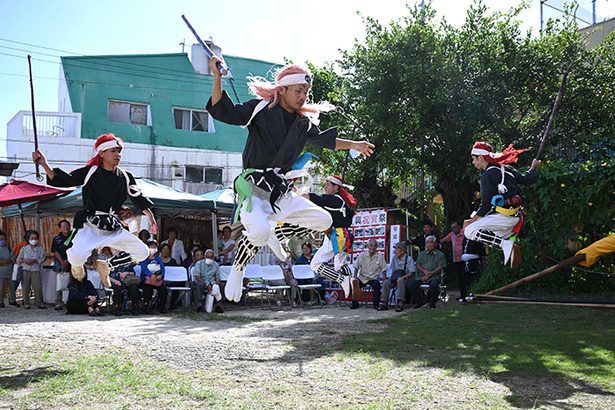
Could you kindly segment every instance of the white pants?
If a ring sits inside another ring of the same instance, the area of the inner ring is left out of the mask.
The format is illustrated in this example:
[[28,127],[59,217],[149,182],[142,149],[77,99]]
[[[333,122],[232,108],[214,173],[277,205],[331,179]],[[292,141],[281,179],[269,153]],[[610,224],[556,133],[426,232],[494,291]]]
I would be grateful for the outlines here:
[[243,233],[253,245],[259,246],[264,246],[272,235],[275,227],[278,222],[283,222],[318,231],[325,231],[332,225],[332,219],[329,213],[317,205],[293,192],[287,193],[280,197],[276,203],[279,208],[278,213],[273,213],[268,198],[263,198],[257,193],[256,188],[252,198],[252,212],[247,212],[248,201],[246,200],[241,209],[240,214],[241,221],[245,228]]
[[481,218],[469,225],[464,230],[465,237],[471,240],[477,240],[477,236],[476,234],[478,230],[483,229],[492,232],[503,239],[507,239],[512,234],[512,230],[519,221],[518,217],[504,215],[499,213],[493,213]]
[[325,236],[322,246],[318,250],[312,259],[310,266],[315,273],[316,269],[322,264],[327,263],[330,259],[334,257],[334,268],[336,271],[340,270],[342,266],[348,263],[349,256],[345,251],[341,251],[335,256],[331,241],[329,236]]
[[129,253],[136,262],[146,259],[149,255],[148,247],[134,235],[123,229],[114,232],[102,230],[89,222],[85,222],[83,227],[78,230],[74,238],[72,247],[67,250],[67,258],[70,264],[74,266],[82,266],[90,256],[94,249],[99,250],[106,246]]

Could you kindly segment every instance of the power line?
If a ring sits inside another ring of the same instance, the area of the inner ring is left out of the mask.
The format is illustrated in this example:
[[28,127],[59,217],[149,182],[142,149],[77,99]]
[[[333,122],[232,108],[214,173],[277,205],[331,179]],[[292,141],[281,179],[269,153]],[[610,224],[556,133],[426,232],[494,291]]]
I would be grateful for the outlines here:
[[[78,83],[91,84],[109,86],[114,86],[136,88],[153,89],[167,91],[174,91],[201,94],[203,91],[187,89],[179,89],[163,87],[127,84],[100,82],[86,80],[70,79],[71,78],[64,80],[68,82],[70,81]],[[52,64],[62,65],[62,63],[36,58],[33,58],[33,60]],[[16,58],[27,58],[24,56],[0,52],[0,55],[3,55]],[[23,75],[12,73],[0,73],[0,74],[21,77],[28,77],[27,75]],[[42,77],[34,76],[35,79],[39,78],[44,79],[57,81],[62,79],[46,77]],[[204,84],[191,83],[194,85],[206,85]]]

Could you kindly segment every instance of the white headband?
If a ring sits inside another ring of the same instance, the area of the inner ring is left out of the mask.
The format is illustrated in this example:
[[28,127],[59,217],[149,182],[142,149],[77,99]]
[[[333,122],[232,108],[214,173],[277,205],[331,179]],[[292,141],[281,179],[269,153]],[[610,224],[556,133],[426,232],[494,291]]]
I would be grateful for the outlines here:
[[346,184],[344,184],[341,180],[334,176],[328,176],[326,179],[326,181],[328,181],[333,184],[336,185],[343,187],[350,190],[354,189],[354,186]]
[[488,156],[492,154],[492,153],[486,150],[478,148],[473,148],[471,152],[471,155],[479,155]]
[[281,78],[280,80],[276,81],[276,84],[280,86],[287,86],[299,84],[303,84],[311,86],[312,84],[312,78],[309,74],[305,73],[299,73],[297,74],[290,74]]
[[116,139],[102,143],[97,147],[96,148],[96,152],[99,153],[104,151],[108,149],[119,147],[123,149],[124,145],[123,144],[120,140]]

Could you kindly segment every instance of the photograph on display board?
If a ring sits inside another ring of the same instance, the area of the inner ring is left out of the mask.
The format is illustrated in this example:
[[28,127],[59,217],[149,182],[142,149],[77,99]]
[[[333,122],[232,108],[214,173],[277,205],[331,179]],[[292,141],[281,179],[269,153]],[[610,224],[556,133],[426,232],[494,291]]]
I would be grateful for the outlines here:
[[356,213],[353,218],[352,226],[353,225],[361,225],[362,221],[362,213]]
[[370,228],[365,228],[364,231],[364,237],[373,237],[374,235],[374,228]]
[[378,238],[377,240],[376,238],[377,246],[377,250],[379,251],[383,251],[386,249],[385,246],[385,238]]
[[381,227],[376,227],[374,230],[374,235],[377,236],[385,236],[386,228],[385,226],[379,226]]
[[358,259],[360,254],[358,253],[353,253],[352,258],[352,263],[355,264],[357,260]]
[[363,241],[358,240],[354,242],[352,248],[353,253],[359,253],[363,251]]
[[354,231],[354,237],[357,238],[362,238],[364,235],[364,229],[362,228],[355,228]]

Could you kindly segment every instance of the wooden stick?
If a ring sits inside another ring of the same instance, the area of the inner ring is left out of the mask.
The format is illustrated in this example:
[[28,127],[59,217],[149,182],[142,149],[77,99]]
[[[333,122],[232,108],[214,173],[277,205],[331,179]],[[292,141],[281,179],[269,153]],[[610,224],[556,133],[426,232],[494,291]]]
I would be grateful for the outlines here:
[[523,278],[504,286],[494,290],[485,293],[485,295],[495,295],[493,294],[504,292],[541,277],[545,276],[562,268],[572,265],[576,264],[581,261],[585,259],[585,254],[579,254],[581,255],[576,255],[548,268],[544,270]]
[[[35,151],[38,151],[38,141],[36,121],[35,107],[34,96],[34,89],[32,71],[31,61],[31,57],[29,54],[27,57],[29,70],[29,74],[31,97],[31,102],[32,118],[34,138],[34,145]],[[36,179],[39,181],[44,180],[40,173],[38,159],[35,163],[35,169]]]
[[549,132],[552,127],[555,116],[560,106],[567,79],[571,69],[571,65],[569,63],[563,75],[561,84],[559,89],[545,130],[539,147],[535,159],[537,160],[539,159],[546,144]]
[[615,309],[615,304],[588,303],[568,302],[552,302],[544,301],[522,300],[500,300],[478,299],[474,299],[479,303],[511,303],[530,304],[545,305],[564,306],[581,307],[602,308],[606,308]]

